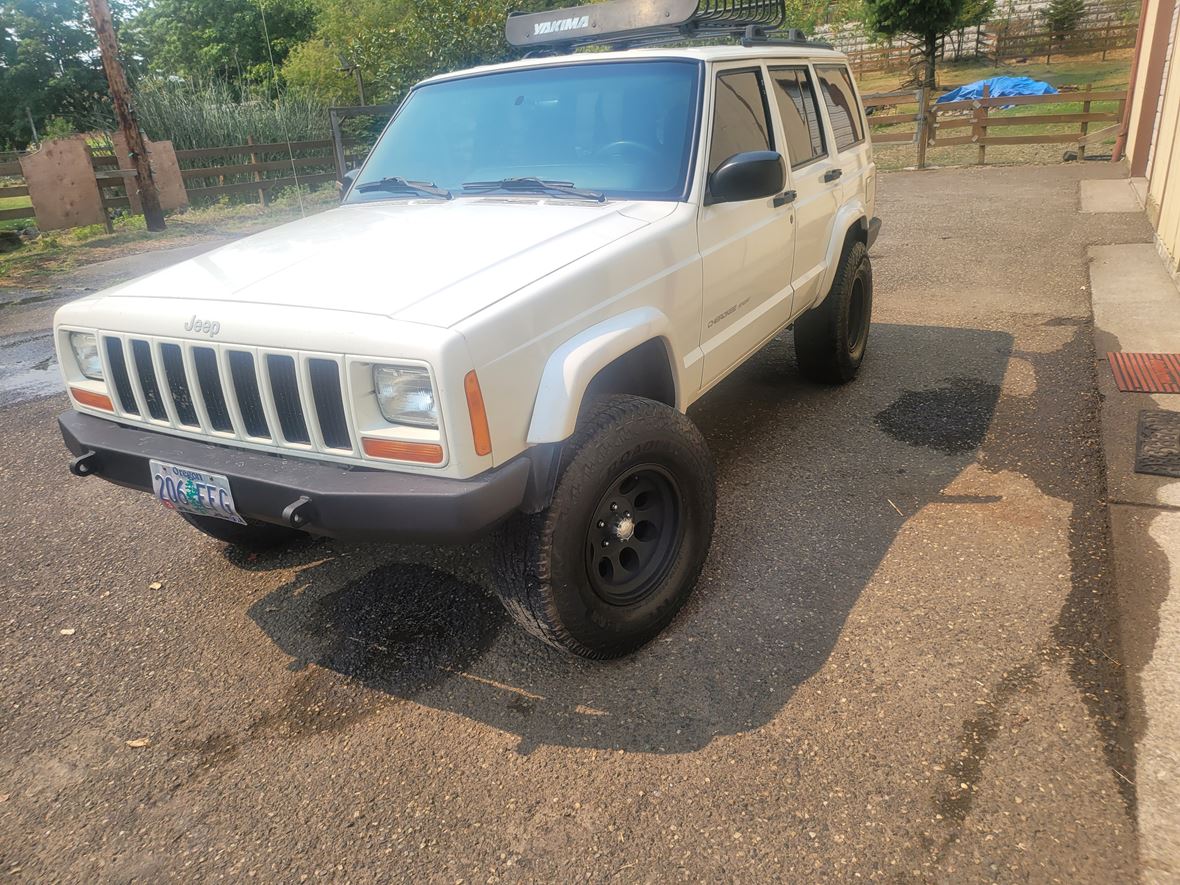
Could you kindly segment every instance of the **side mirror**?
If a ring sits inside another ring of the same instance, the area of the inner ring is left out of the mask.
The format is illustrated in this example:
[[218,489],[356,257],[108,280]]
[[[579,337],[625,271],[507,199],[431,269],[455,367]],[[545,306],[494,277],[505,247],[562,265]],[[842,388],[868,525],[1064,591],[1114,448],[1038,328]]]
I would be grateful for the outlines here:
[[337,183],[340,199],[343,200],[347,195],[360,170],[358,169],[352,169],[345,172],[342,179]]
[[709,177],[709,191],[707,202],[713,204],[749,201],[770,197],[781,193],[785,186],[785,174],[783,157],[776,151],[752,151],[735,154],[724,161]]

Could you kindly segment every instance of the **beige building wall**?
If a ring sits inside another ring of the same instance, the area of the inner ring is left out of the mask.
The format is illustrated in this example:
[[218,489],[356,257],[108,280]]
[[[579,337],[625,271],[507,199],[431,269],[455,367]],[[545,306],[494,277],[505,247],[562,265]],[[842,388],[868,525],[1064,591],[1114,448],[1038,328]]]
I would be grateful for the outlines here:
[[[1157,246],[1171,273],[1180,273],[1180,41],[1180,29],[1174,0],[1150,0],[1146,29],[1143,37],[1144,57],[1154,43],[1157,48],[1157,70],[1141,56],[1134,94],[1134,110],[1128,137],[1128,157],[1146,151],[1148,161],[1144,170],[1148,181],[1146,200],[1147,214],[1156,231]],[[1162,75],[1162,100],[1148,101],[1152,93],[1147,77]],[[1162,71],[1158,64],[1164,46]]]

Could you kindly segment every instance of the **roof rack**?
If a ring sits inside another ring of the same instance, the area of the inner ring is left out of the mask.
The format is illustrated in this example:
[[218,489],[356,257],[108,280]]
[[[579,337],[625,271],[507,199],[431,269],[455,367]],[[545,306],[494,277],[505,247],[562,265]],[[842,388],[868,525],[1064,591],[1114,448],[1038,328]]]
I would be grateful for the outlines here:
[[518,48],[567,51],[581,46],[609,45],[615,48],[630,48],[678,42],[740,38],[744,45],[767,43],[831,48],[828,44],[808,42],[801,30],[788,29],[785,39],[771,37],[772,33],[782,28],[786,20],[784,0],[609,0],[603,3],[536,13],[514,13],[509,15],[506,27],[507,42]]

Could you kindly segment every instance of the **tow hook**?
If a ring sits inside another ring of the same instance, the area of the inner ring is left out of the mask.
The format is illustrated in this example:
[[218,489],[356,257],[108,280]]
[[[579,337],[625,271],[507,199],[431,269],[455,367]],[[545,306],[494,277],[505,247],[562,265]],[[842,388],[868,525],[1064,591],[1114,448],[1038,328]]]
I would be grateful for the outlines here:
[[72,474],[79,477],[83,477],[88,476],[94,473],[97,465],[97,456],[95,452],[89,450],[71,461],[69,470]]
[[302,528],[310,521],[314,507],[311,499],[306,496],[302,496],[282,510],[282,519],[293,528]]

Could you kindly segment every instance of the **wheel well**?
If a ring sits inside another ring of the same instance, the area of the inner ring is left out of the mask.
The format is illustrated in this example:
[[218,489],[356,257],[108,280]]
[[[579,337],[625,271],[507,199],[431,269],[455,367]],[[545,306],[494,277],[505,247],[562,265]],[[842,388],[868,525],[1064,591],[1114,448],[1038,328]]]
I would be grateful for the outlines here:
[[846,233],[842,248],[841,257],[843,257],[851,247],[854,242],[859,242],[863,244],[867,247],[868,241],[869,223],[866,217],[862,216],[852,225],[851,225]]
[[620,356],[604,367],[596,374],[587,387],[582,403],[582,410],[594,397],[613,394],[628,394],[647,398],[675,407],[676,403],[676,391],[667,348],[660,339],[651,339]]

